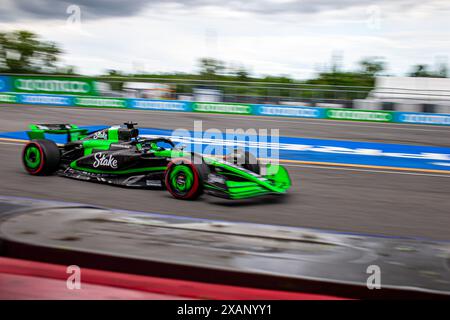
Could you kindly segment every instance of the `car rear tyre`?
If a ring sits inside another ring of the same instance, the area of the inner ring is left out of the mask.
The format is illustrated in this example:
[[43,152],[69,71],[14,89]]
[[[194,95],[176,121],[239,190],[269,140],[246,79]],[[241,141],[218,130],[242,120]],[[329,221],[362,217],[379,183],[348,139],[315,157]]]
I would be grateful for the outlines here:
[[56,144],[52,141],[48,140],[33,140],[24,147],[22,155],[22,161],[25,168],[29,174],[34,175],[50,175],[54,173],[59,167],[60,161],[60,151]]
[[171,194],[174,197],[178,199],[189,200],[197,199],[203,192],[203,177],[207,176],[208,172],[208,167],[205,163],[195,164],[190,159],[174,159],[168,164],[165,175],[165,184],[167,189]]

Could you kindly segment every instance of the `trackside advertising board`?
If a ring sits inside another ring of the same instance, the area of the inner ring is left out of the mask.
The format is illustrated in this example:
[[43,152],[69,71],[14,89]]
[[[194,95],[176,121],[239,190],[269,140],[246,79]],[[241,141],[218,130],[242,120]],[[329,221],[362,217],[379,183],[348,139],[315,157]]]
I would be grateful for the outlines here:
[[0,93],[0,103],[18,103],[17,98],[15,94],[4,93]]
[[194,102],[193,105],[193,111],[197,112],[214,113],[220,113],[243,114],[248,114],[246,115],[252,114],[252,106],[248,104],[230,103],[223,103],[201,102]]
[[330,108],[320,108],[301,106],[294,106],[251,104],[227,103],[197,102],[173,100],[163,100],[120,98],[93,96],[83,96],[40,94],[31,94],[4,92],[0,92],[0,104],[14,103],[36,105],[116,108],[127,108],[131,109],[188,112],[216,113],[284,117],[319,119],[346,120],[357,121],[406,123],[413,124],[436,125],[450,126],[450,114],[442,114],[407,112],[365,110]]
[[305,118],[324,118],[325,110],[321,108],[304,107],[272,105],[253,105],[253,114],[257,115],[270,116],[294,117]]
[[69,96],[52,95],[36,94],[17,94],[17,102],[23,104],[49,105],[62,106],[73,106],[74,102],[73,101],[73,97]]
[[76,106],[87,107],[95,107],[116,108],[126,108],[127,106],[127,100],[123,98],[113,98],[93,97],[75,97],[74,99],[74,103]]
[[152,110],[173,111],[180,111],[185,112],[192,111],[191,102],[185,101],[158,100],[140,99],[128,99],[128,107],[134,109]]
[[36,93],[53,94],[76,95],[96,95],[95,81],[87,78],[53,77],[24,76],[13,76],[11,79],[11,91],[23,93]]
[[396,112],[395,117],[395,122],[401,123],[420,124],[424,124],[441,125],[450,126],[450,114],[429,114],[425,113],[403,112]]
[[6,92],[11,91],[10,78],[9,76],[0,76],[0,92]]
[[366,110],[344,109],[338,109],[328,108],[325,113],[327,119],[340,120],[364,121],[377,122],[394,122],[394,117],[393,112],[387,111],[376,111]]

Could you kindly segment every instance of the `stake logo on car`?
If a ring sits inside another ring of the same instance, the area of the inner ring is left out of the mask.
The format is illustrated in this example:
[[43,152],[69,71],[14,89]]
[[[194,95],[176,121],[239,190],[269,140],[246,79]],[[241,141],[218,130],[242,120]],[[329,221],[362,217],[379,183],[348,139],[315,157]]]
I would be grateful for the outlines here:
[[116,159],[111,155],[107,156],[106,154],[100,153],[96,153],[94,156],[95,162],[93,163],[93,167],[96,168],[100,166],[103,167],[109,167],[113,169],[117,169],[118,165],[118,163]]

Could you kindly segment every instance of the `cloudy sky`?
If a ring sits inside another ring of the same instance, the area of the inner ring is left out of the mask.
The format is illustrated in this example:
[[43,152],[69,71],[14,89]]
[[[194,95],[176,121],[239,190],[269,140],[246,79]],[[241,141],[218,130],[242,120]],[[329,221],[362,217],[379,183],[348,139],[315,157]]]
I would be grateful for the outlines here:
[[78,71],[88,74],[97,74],[111,68],[130,72],[143,71],[148,72],[195,71],[199,57],[212,57],[223,60],[232,65],[243,65],[258,75],[270,74],[274,75],[287,74],[300,79],[309,78],[331,61],[332,55],[342,57],[341,64],[344,69],[353,70],[361,58],[371,56],[380,56],[386,59],[389,74],[404,75],[413,64],[424,63],[432,66],[439,62],[449,60],[450,53],[450,1],[446,0],[229,0],[42,0],[0,0],[0,30],[28,29],[39,34],[44,38],[59,43],[65,51],[63,63],[75,65]]

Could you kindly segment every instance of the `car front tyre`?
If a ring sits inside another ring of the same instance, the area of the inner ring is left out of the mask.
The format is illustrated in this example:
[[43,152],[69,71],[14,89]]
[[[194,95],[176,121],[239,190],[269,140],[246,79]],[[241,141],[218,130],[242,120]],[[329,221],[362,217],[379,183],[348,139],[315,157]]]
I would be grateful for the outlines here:
[[198,198],[203,192],[203,185],[202,178],[207,167],[205,163],[199,164],[195,164],[187,159],[175,159],[168,164],[165,175],[165,184],[167,189],[172,196],[178,199],[187,200],[193,200]]

